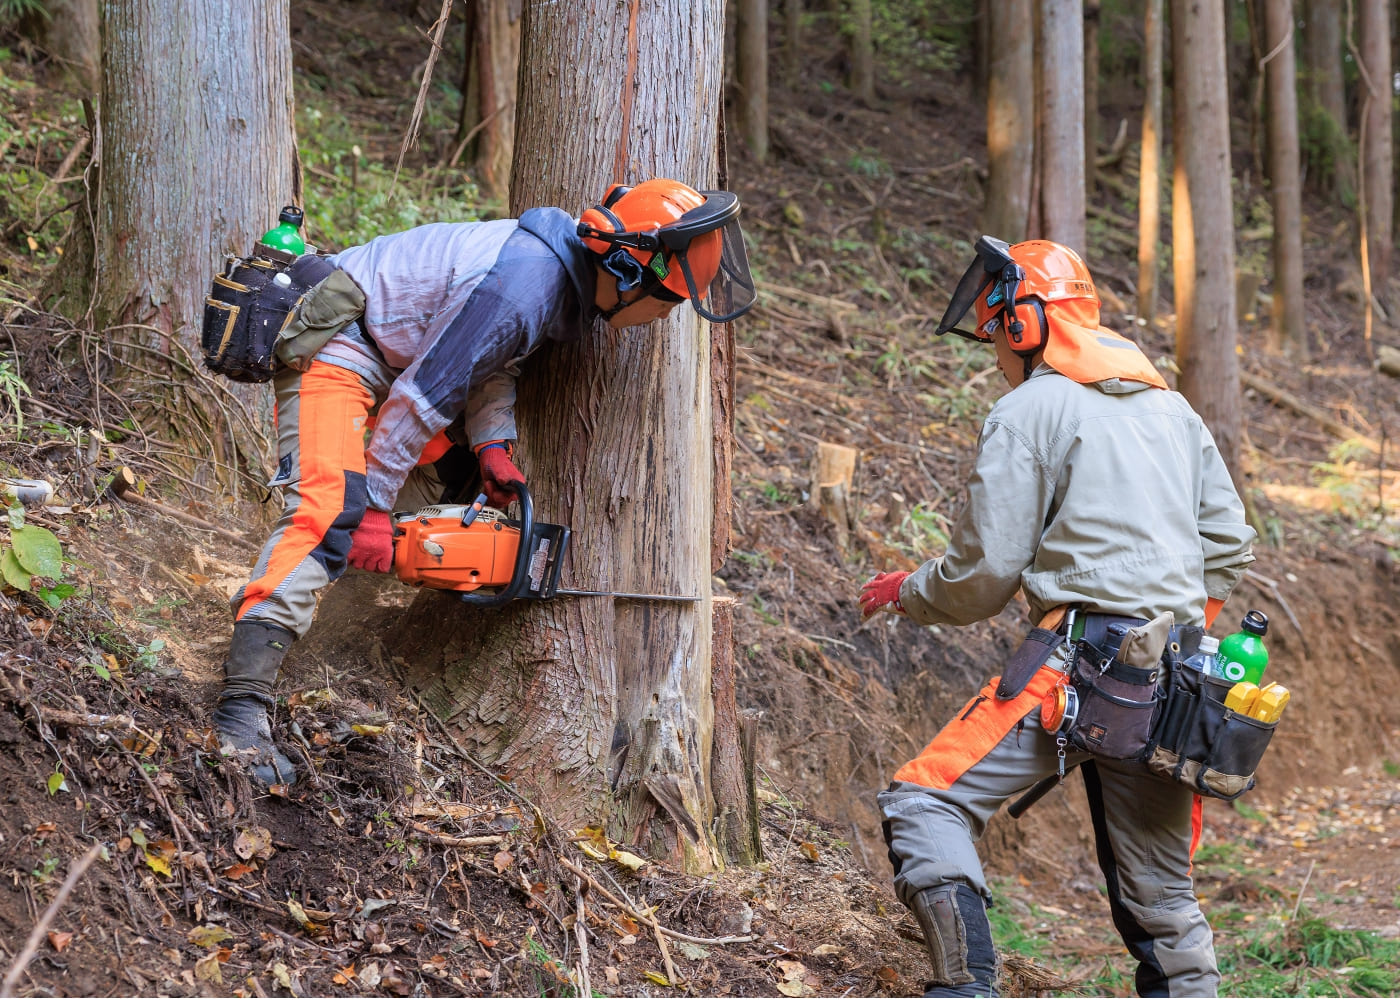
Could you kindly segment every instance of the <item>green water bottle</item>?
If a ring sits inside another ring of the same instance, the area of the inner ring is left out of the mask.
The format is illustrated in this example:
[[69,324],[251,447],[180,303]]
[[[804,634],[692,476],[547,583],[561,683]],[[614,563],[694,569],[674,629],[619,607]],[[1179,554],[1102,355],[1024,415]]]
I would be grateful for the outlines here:
[[279,217],[279,224],[262,236],[260,243],[267,247],[297,256],[305,252],[305,243],[298,231],[303,221],[304,216],[302,211],[298,206],[290,205],[282,208]]
[[1262,639],[1268,629],[1268,617],[1258,610],[1250,610],[1241,622],[1241,630],[1221,640],[1215,663],[1215,675],[1231,682],[1247,681],[1258,686],[1267,666],[1268,654]]

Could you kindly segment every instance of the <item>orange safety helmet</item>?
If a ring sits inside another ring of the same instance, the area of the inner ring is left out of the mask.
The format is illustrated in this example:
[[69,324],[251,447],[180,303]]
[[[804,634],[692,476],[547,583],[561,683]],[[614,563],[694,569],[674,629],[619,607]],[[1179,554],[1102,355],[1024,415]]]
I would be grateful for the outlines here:
[[[1030,240],[1012,246],[984,234],[975,245],[977,259],[961,279],[935,334],[950,333],[989,344],[998,329],[1004,329],[1011,350],[1024,359],[1029,379],[1033,356],[1044,350],[1043,360],[1060,373],[1084,383],[1115,377],[1140,381],[1165,389],[1165,381],[1135,343],[1100,325],[1100,301],[1091,275],[1081,256],[1067,246],[1047,240]],[[971,307],[977,324],[972,331],[955,329]]]
[[752,308],[756,295],[738,220],[740,206],[737,196],[725,191],[699,191],[672,179],[656,178],[631,186],[612,184],[599,204],[581,214],[576,230],[586,246],[601,258],[600,265],[617,277],[620,292],[642,287],[646,294],[669,301],[691,301],[698,313],[715,322],[728,322]]

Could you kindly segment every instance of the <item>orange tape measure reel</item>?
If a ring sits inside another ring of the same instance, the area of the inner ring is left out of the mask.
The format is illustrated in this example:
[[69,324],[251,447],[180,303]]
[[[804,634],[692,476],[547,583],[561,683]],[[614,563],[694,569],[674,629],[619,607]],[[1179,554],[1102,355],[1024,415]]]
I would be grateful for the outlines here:
[[1065,733],[1074,726],[1079,710],[1079,696],[1075,688],[1066,682],[1059,683],[1047,693],[1042,701],[1040,716],[1041,726],[1047,733]]

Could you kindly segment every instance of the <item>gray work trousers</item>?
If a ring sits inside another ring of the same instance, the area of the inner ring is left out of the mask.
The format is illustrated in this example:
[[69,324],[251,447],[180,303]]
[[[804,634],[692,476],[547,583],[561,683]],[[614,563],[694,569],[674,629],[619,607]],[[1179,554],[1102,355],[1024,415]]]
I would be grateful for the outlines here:
[[[1220,983],[1211,930],[1195,897],[1190,871],[1199,811],[1192,790],[1083,753],[1070,752],[1066,764],[1083,763],[1100,867],[1104,873],[1112,918],[1129,951],[1138,960],[1137,989],[1141,996],[1214,997]],[[898,780],[879,796],[898,896],[908,905],[920,890],[944,883],[966,883],[990,901],[991,895],[974,845],[999,807],[1057,769],[1057,739],[1041,727],[1038,704],[945,789]],[[976,723],[975,713],[997,708],[985,695],[996,687],[994,682],[948,725]],[[940,752],[937,739],[922,756]]]

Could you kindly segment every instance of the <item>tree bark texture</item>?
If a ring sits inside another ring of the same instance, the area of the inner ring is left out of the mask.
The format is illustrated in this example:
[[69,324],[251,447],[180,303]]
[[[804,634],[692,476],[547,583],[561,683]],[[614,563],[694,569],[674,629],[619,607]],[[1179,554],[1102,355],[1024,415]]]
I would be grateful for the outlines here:
[[1244,488],[1240,467],[1241,407],[1238,375],[1234,244],[1223,7],[1194,0],[1171,0],[1174,119],[1173,147],[1174,155],[1172,224],[1177,355],[1181,375],[1177,384],[1210,429],[1238,488]]
[[1041,209],[1044,237],[1068,246],[1082,254],[1087,253],[1084,160],[1084,88],[1082,0],[1040,0],[1042,34],[1038,41],[1042,71],[1041,90],[1044,117],[1039,153],[1042,166]]
[[479,184],[487,198],[503,205],[508,203],[515,125],[516,90],[520,47],[521,0],[469,0],[471,7],[467,21],[469,31],[467,57],[470,79],[464,94],[463,113],[459,128],[459,143],[476,133],[470,144]]
[[1307,149],[1310,186],[1344,203],[1350,203],[1355,193],[1355,176],[1347,125],[1348,119],[1343,68],[1342,0],[1307,0],[1303,53],[1305,62],[1303,128],[1308,138]]
[[1266,58],[1267,150],[1273,220],[1273,278],[1271,320],[1272,346],[1294,358],[1305,359],[1309,354],[1303,304],[1303,267],[1301,189],[1292,0],[1265,0],[1264,18]]
[[868,105],[873,105],[875,98],[875,63],[873,46],[872,11],[872,0],[849,0],[851,23],[851,87],[856,98]]
[[1163,0],[1145,0],[1143,68],[1144,78],[1144,105],[1140,140],[1137,314],[1149,327],[1155,322],[1158,306],[1159,269],[1158,248],[1161,235],[1161,172],[1163,89]]
[[990,19],[990,35],[997,40],[988,53],[987,108],[988,185],[983,213],[983,231],[1015,244],[1027,237],[1032,167],[1035,154],[1034,14],[1031,0],[988,0],[983,14]]
[[[93,325],[142,367],[170,377],[146,384],[137,393],[201,415],[199,431],[208,435],[206,456],[223,466],[263,463],[270,420],[270,395],[260,386],[224,385],[252,417],[241,422],[213,409],[200,364],[199,327],[209,282],[228,254],[247,254],[260,234],[276,222],[279,205],[300,202],[300,173],[296,161],[288,0],[253,0],[234,6],[215,0],[134,0],[104,3],[101,113],[97,148],[101,180],[92,258],[65,263],[91,290]],[[115,376],[133,383],[147,378],[132,368]]]
[[736,93],[734,102],[740,133],[757,163],[761,164],[767,161],[769,143],[768,130],[768,0],[737,0],[736,53]]
[[[712,832],[711,545],[714,488],[710,327],[684,306],[664,322],[620,331],[600,326],[577,343],[558,345],[531,359],[519,384],[517,410],[522,468],[528,476],[540,519],[570,525],[574,535],[561,586],[694,596],[693,604],[564,597],[468,615],[439,594],[426,596],[410,611],[401,635],[412,682],[454,729],[492,765],[505,769],[563,822],[605,821],[614,835],[695,870],[718,864]],[[702,189],[715,183],[721,88],[722,2],[581,0],[526,6],[511,209],[557,204],[579,212],[600,197],[609,184],[667,175]]]
[[1084,103],[1083,115],[1084,127],[1084,171],[1086,200],[1096,188],[1097,157],[1099,134],[1099,101],[1098,96],[1100,69],[1099,40],[1101,0],[1083,0],[1083,71]]
[[1361,57],[1360,82],[1361,121],[1359,151],[1364,199],[1364,220],[1372,293],[1387,302],[1394,236],[1394,156],[1392,128],[1394,98],[1392,76],[1389,0],[1358,0],[1357,45]]

